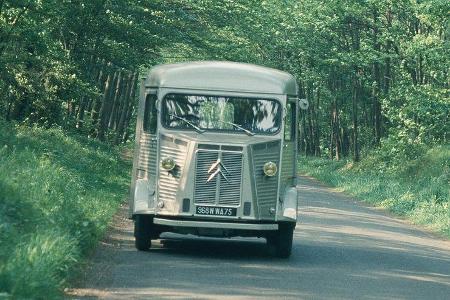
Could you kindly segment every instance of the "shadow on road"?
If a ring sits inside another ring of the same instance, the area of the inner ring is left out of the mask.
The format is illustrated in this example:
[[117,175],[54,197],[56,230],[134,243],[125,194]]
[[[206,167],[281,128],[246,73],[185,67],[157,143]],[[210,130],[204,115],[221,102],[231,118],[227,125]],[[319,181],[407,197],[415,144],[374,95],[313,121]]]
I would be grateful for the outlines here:
[[180,255],[186,256],[216,259],[249,260],[253,260],[259,258],[272,258],[273,252],[266,244],[264,239],[244,240],[246,239],[210,239],[191,237],[193,236],[181,237],[169,236],[165,235],[160,241],[162,248],[151,249],[150,252],[157,252]]
[[355,204],[353,199],[322,186],[304,177],[300,186],[300,221],[296,228],[293,253],[289,260],[274,258],[264,239],[218,239],[166,234],[159,240],[154,242],[150,252],[139,252],[134,249],[132,223],[127,220],[116,222],[107,238],[99,248],[81,286],[69,293],[75,298],[134,299],[362,299],[447,299],[450,294],[450,243],[439,239],[372,208]]

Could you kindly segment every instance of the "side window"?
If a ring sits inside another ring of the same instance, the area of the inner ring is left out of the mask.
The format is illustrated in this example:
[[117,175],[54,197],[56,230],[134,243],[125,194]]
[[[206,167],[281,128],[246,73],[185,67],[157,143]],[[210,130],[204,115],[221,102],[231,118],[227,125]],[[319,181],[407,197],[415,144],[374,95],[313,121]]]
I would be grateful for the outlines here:
[[144,118],[143,126],[144,132],[152,134],[156,134],[157,124],[157,110],[156,105],[157,95],[155,94],[148,94],[145,101]]
[[295,138],[295,132],[296,112],[296,108],[295,103],[289,102],[288,103],[286,109],[286,115],[284,129],[284,140],[287,141],[293,141]]

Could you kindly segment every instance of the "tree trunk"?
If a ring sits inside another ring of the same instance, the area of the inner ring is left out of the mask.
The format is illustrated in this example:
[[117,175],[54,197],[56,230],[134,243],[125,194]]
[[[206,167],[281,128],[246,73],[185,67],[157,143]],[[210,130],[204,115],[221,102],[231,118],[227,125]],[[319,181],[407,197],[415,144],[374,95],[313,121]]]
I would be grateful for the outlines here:
[[301,127],[300,131],[301,135],[300,144],[300,149],[303,153],[305,156],[307,153],[307,141],[306,122],[306,111],[301,110]]
[[334,143],[335,138],[334,137],[335,132],[334,119],[334,110],[332,107],[331,111],[332,111],[330,115],[330,128],[329,145],[329,158],[332,159],[333,159]]
[[83,96],[80,101],[80,105],[78,109],[78,112],[76,116],[77,120],[76,123],[76,128],[79,129],[82,127],[84,121],[84,117],[86,106],[88,103],[88,99],[84,96]]
[[316,91],[316,104],[314,107],[314,112],[313,110],[314,116],[314,129],[315,127],[314,135],[315,139],[314,146],[315,144],[314,152],[315,156],[319,157],[321,155],[320,146],[320,134],[319,117],[318,110],[317,112],[316,108],[318,109],[320,105],[320,87],[318,87]]
[[372,88],[373,108],[373,116],[374,140],[374,144],[378,146],[380,144],[381,136],[381,105],[379,97],[380,97],[381,85],[381,73],[379,63],[374,63],[373,70],[374,68],[374,75],[376,83]]
[[131,82],[132,76],[130,73],[122,82],[123,84],[121,88],[121,94],[118,103],[116,107],[116,111],[112,113],[112,121],[110,118],[110,129],[117,131],[122,113],[124,109],[126,109],[128,102],[129,90]]
[[[123,134],[122,142],[126,142],[128,139],[132,129],[129,128],[129,123],[132,118],[135,114],[136,110],[136,106],[134,105],[131,105],[127,116],[126,121],[124,128],[124,136]],[[133,104],[133,97],[131,100],[132,101],[131,103]],[[134,95],[134,92],[133,93]]]
[[312,120],[311,113],[312,112],[308,113],[308,133],[309,135],[307,141],[308,141],[307,145],[308,149],[308,151],[307,151],[309,155],[314,155],[314,137]]
[[116,144],[125,141],[125,134],[124,134],[127,130],[128,125],[131,117],[134,105],[134,98],[136,89],[136,85],[138,74],[136,71],[131,78],[127,92],[126,99],[124,107],[122,111],[118,126],[116,133]]
[[[373,72],[375,83],[372,90],[373,106],[373,112],[374,134],[374,144],[378,146],[380,144],[381,134],[381,109],[380,96],[382,81],[381,77],[380,64],[378,61],[375,61],[373,65]],[[378,19],[379,15],[376,7],[373,7],[373,23],[374,21],[373,30],[373,40],[374,50],[376,51],[377,55],[381,54],[381,45],[378,38],[379,32],[378,28],[379,24]]]
[[118,114],[118,120],[114,129],[116,134],[115,135],[115,144],[119,144],[120,142],[120,138],[123,134],[123,130],[125,122],[125,119],[127,115],[129,108],[130,104],[130,91],[133,85],[134,75],[130,74],[127,81],[126,88],[125,92],[123,94],[123,98],[121,107]]
[[119,105],[119,101],[123,93],[122,88],[123,90],[123,84],[124,80],[123,79],[123,73],[119,73],[116,88],[114,92],[114,97],[108,120],[107,121],[107,126],[110,130],[112,127],[112,123],[115,121],[117,108]]
[[[108,75],[105,80],[105,78],[106,68],[110,66],[111,65],[110,63],[106,64],[105,65],[105,61],[102,61],[102,63],[97,80],[97,87],[102,90],[104,94],[106,89],[102,88],[105,86],[106,81],[108,81]],[[96,125],[98,120],[99,111],[101,103],[101,101],[100,97],[97,97],[92,101],[91,106],[91,114],[90,114],[93,126],[94,125]]]
[[333,123],[334,127],[333,130],[335,139],[334,144],[335,142],[335,159],[338,160],[340,159],[340,143],[339,124],[339,114],[336,96],[334,99],[333,118]]
[[352,100],[352,112],[353,134],[353,161],[357,163],[360,159],[359,151],[358,130],[358,109],[357,100],[359,96],[359,81],[357,77],[357,74],[355,74],[353,79]]
[[114,91],[113,87],[117,80],[118,73],[116,70],[113,74],[109,73],[105,84],[103,99],[99,114],[99,120],[97,128],[97,138],[104,142],[105,138],[105,134],[107,129],[107,117],[109,117],[109,111],[111,106],[113,91]]
[[349,156],[349,147],[350,143],[349,140],[349,136],[348,131],[346,127],[342,127],[341,129],[342,143],[342,156],[347,157]]

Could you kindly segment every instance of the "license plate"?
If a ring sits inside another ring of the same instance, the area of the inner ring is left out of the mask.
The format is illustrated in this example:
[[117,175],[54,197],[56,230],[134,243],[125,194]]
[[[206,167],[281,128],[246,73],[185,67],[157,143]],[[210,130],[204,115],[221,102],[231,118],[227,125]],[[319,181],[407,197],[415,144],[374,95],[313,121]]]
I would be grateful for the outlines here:
[[199,215],[223,216],[229,217],[234,216],[236,216],[237,212],[237,208],[221,207],[200,206],[196,206],[196,214]]

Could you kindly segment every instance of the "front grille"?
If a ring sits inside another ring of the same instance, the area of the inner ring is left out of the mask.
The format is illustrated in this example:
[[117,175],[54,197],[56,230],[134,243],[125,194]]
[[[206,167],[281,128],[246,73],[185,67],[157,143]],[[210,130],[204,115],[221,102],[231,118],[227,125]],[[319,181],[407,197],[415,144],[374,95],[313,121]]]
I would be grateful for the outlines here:
[[240,203],[241,188],[242,170],[242,153],[222,152],[222,161],[228,172],[226,175],[228,181],[223,178],[220,178],[219,200],[219,204],[222,205],[238,206]]
[[[239,206],[241,201],[241,193],[242,171],[243,156],[241,147],[236,147],[236,151],[222,151],[224,146],[216,150],[205,150],[204,144],[197,152],[196,157],[195,189],[194,194],[194,204],[201,204],[227,206]],[[216,175],[210,178],[215,171],[219,171]]]
[[220,152],[212,151],[198,151],[197,154],[196,172],[195,181],[195,186],[194,203],[199,204],[216,204],[217,184],[217,180],[218,176],[214,177],[211,181],[207,183],[208,178],[209,176],[208,171],[210,167],[213,163],[217,161]]

